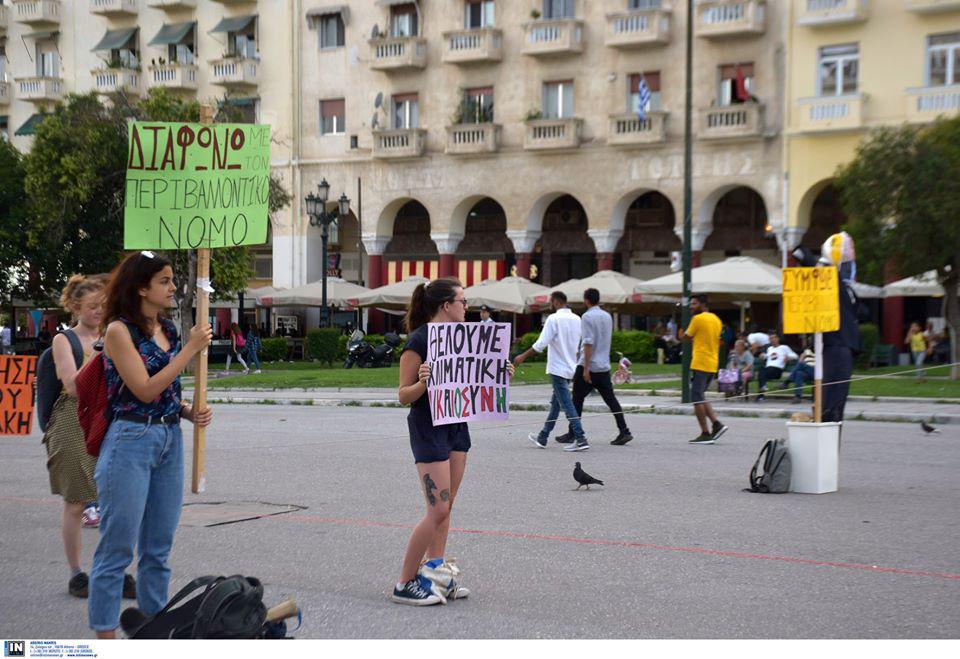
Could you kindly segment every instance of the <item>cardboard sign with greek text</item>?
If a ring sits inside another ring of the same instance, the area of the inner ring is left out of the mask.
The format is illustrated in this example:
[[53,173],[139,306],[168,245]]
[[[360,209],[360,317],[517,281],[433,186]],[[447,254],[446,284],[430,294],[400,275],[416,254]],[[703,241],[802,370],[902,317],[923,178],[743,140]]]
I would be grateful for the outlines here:
[[840,326],[839,290],[838,270],[834,267],[796,267],[783,269],[783,330],[785,334],[795,334],[837,331]]
[[0,355],[0,435],[29,435],[32,429],[34,406],[34,383],[36,372],[37,356]]
[[510,325],[506,323],[428,323],[428,349],[427,362],[431,368],[428,393],[434,426],[479,420],[507,420],[508,414]]
[[192,249],[264,244],[267,240],[270,163],[270,126],[245,124],[204,124],[157,122],[129,122],[124,219],[124,248],[129,249]]

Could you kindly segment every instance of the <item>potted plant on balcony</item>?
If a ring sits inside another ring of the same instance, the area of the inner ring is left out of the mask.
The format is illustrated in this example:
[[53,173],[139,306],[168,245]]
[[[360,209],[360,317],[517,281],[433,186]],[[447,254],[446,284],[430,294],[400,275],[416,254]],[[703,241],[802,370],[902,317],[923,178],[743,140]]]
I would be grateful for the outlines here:
[[528,122],[536,120],[543,118],[543,114],[541,110],[537,109],[532,109],[528,111],[524,121]]
[[535,20],[539,20],[541,16],[541,12],[537,9],[533,8],[530,13],[531,18]]

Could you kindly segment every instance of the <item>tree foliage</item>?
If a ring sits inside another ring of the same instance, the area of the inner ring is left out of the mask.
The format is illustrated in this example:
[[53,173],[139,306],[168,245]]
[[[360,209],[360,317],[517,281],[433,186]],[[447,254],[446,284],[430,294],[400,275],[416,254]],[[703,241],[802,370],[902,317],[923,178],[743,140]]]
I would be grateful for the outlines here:
[[15,267],[25,246],[24,235],[20,229],[23,225],[26,215],[26,199],[24,187],[24,172],[22,155],[6,140],[0,139],[0,304],[7,303],[18,281],[23,279],[26,274],[22,269]]
[[953,362],[957,361],[956,331],[960,326],[960,308],[956,290],[960,282],[960,131],[960,116],[921,128],[908,126],[879,129],[861,143],[853,161],[839,171],[837,182],[849,220],[848,229],[856,240],[858,263],[871,278],[878,278],[888,262],[900,277],[916,276],[934,268],[945,291],[945,314],[952,331]]

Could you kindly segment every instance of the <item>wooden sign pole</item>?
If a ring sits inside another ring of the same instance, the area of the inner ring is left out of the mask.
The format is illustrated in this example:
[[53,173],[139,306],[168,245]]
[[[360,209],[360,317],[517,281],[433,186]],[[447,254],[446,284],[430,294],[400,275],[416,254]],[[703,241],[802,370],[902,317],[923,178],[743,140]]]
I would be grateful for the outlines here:
[[[191,491],[196,494],[205,491],[204,467],[205,463],[205,442],[206,428],[194,424],[192,480]],[[197,355],[195,370],[195,380],[193,406],[194,411],[205,408],[207,403],[208,360],[209,352],[206,348]],[[198,285],[195,292],[196,308],[196,323],[200,324],[208,322],[209,312],[209,292]],[[210,249],[197,249],[197,282],[209,282],[210,274]],[[213,108],[209,105],[202,105],[200,111],[200,123],[213,124]]]
[[822,353],[823,347],[823,336],[822,332],[816,332],[814,342],[815,357],[814,392],[814,420],[817,424],[822,422],[822,389],[823,367],[823,357]]

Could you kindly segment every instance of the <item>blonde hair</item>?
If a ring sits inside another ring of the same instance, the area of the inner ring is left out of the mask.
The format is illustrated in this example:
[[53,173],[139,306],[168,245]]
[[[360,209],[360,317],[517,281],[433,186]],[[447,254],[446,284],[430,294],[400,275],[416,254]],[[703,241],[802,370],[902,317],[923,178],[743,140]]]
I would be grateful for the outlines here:
[[60,299],[60,305],[64,310],[76,315],[76,305],[89,293],[102,290],[106,285],[106,275],[93,275],[89,276],[78,274],[74,274],[69,279],[62,291]]

